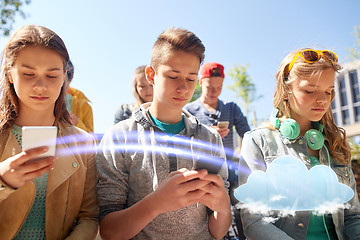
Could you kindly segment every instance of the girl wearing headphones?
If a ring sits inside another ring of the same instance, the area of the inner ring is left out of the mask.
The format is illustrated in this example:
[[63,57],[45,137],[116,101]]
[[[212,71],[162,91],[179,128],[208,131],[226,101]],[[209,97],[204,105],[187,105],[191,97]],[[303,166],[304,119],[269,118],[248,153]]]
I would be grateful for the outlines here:
[[[49,29],[41,26],[27,25],[16,31],[9,40],[4,49],[1,62],[0,95],[0,239],[95,239],[98,231],[98,213],[95,190],[97,179],[94,159],[96,151],[95,141],[92,136],[70,124],[70,119],[64,102],[65,94],[64,82],[69,55],[64,43],[58,35]],[[36,158],[41,154],[47,152],[48,148],[43,146],[22,151],[22,126],[57,126],[57,140],[55,157]]]
[[356,189],[355,180],[350,166],[351,156],[351,149],[346,140],[345,131],[335,125],[331,108],[331,103],[334,98],[334,90],[335,74],[340,68],[336,54],[327,50],[322,51],[310,49],[292,51],[282,62],[276,74],[276,88],[274,96],[274,108],[271,121],[267,126],[256,129],[245,134],[242,145],[240,168],[239,167],[240,183],[245,183],[244,176],[245,172],[242,166],[246,166],[252,171],[259,170],[266,171],[268,165],[276,158],[283,155],[291,155],[301,159],[308,169],[315,165],[322,164],[330,166],[336,173],[340,182],[352,188],[355,194],[353,198],[348,202],[350,207],[345,209],[341,209],[331,214],[318,215],[311,211],[296,212],[295,216],[279,217],[274,223],[265,222],[263,216],[251,213],[243,208],[241,212],[245,235],[250,239],[360,239],[360,207]]

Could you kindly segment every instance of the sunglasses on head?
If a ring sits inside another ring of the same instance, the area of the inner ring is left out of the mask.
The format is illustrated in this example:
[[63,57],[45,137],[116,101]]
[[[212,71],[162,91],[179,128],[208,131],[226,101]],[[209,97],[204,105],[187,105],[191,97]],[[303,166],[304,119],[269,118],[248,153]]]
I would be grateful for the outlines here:
[[290,64],[288,66],[286,74],[289,74],[292,68],[295,63],[296,60],[300,55],[304,61],[308,63],[313,63],[319,61],[321,57],[322,58],[329,62],[333,64],[338,62],[338,58],[336,54],[331,51],[327,50],[318,50],[308,49],[297,52]]

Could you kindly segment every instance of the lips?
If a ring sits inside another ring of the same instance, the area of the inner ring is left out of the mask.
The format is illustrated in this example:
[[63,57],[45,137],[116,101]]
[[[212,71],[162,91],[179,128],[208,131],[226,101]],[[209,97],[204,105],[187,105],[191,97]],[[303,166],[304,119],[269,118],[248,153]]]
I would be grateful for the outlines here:
[[325,110],[325,108],[314,108],[311,110],[318,112],[324,112]]
[[186,98],[174,97],[174,100],[179,101],[186,101]]
[[48,99],[49,99],[49,97],[39,96],[31,96],[32,99],[38,101],[44,101]]

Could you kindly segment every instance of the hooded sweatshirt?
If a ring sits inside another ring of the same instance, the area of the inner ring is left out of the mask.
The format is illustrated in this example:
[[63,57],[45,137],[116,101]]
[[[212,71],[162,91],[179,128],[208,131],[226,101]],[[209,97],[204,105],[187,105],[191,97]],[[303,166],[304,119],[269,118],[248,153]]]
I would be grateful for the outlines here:
[[[193,169],[199,160],[214,160],[219,167],[219,174],[223,179],[228,189],[227,174],[227,167],[221,137],[216,131],[203,125],[184,109],[182,113],[184,117],[185,129],[175,136],[165,135],[150,119],[147,110],[151,103],[146,103],[133,113],[131,118],[120,122],[106,132],[100,144],[100,150],[97,157],[97,165],[99,180],[97,187],[97,193],[100,209],[100,219],[104,218],[108,213],[125,209],[133,205],[155,190],[160,182],[164,180],[170,172],[171,161],[175,161],[176,169],[184,168]],[[201,204],[195,204],[173,211],[161,214],[155,218],[132,239],[213,239],[208,228],[208,221],[211,211]]]

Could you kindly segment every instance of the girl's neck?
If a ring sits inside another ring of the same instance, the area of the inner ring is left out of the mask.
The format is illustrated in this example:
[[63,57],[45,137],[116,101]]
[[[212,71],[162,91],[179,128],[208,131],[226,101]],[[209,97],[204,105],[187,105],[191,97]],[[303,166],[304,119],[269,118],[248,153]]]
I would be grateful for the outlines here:
[[34,111],[30,117],[28,114],[22,113],[20,110],[19,115],[15,121],[15,124],[19,126],[51,126],[53,125],[55,120],[55,116],[52,114],[47,114],[35,112]]
[[295,119],[299,125],[300,127],[300,136],[304,136],[304,135],[308,130],[312,128],[312,126],[311,121],[307,120],[299,120]]

